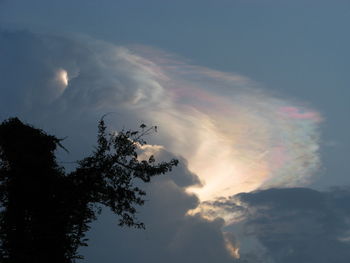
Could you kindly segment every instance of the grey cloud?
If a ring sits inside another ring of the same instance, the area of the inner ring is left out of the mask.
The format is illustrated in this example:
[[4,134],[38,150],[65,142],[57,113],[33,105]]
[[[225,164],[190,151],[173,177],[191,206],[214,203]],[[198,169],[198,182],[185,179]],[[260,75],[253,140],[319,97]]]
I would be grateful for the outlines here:
[[350,200],[350,193],[349,189],[344,189],[336,188],[326,192],[322,192],[306,188],[293,188],[289,189],[272,189],[250,193],[239,194],[237,197],[248,206],[246,213],[246,220],[244,223],[244,235],[255,237],[267,250],[266,256],[277,262],[293,263],[298,262],[335,262],[342,263],[348,262],[350,255],[350,210],[349,206]]
[[93,229],[91,235],[91,245],[82,251],[86,256],[86,262],[92,262],[101,261],[106,263],[119,261],[120,262],[186,262],[190,263],[197,262],[218,262],[222,263],[234,261],[225,249],[224,238],[222,231],[223,221],[219,219],[211,222],[204,219],[198,216],[186,216],[186,212],[190,209],[195,208],[198,204],[198,200],[195,196],[186,194],[183,188],[172,180],[178,176],[182,176],[189,173],[181,167],[176,169],[173,173],[167,176],[157,178],[152,184],[148,185],[146,190],[148,193],[147,197],[149,201],[146,204],[141,210],[140,215],[141,219],[146,223],[146,231],[116,228],[116,222],[112,214],[106,214],[98,221],[93,225]]
[[[151,78],[136,62],[132,61],[132,55],[125,50],[105,43],[86,38],[78,40],[67,37],[47,36],[33,34],[28,32],[4,32],[0,33],[0,50],[2,59],[0,63],[3,90],[2,103],[2,108],[8,112],[34,111],[47,106],[46,110],[55,110],[60,109],[73,111],[77,110],[82,111],[103,109],[105,110],[112,106],[119,108],[127,103],[138,103],[143,97],[138,99],[140,86],[151,95],[156,87]],[[54,83],[55,75],[60,68],[68,72],[69,83],[68,87],[59,95]]]

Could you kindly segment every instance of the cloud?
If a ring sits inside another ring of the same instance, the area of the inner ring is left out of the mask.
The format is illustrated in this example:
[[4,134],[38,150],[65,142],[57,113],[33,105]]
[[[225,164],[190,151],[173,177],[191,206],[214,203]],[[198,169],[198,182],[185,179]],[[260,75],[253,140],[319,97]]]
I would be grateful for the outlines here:
[[[105,117],[111,131],[125,127],[130,128],[140,124],[143,110],[150,105],[159,104],[156,99],[164,93],[163,89],[154,79],[155,72],[139,61],[143,58],[132,54],[127,50],[89,39],[89,44],[63,37],[41,36],[26,32],[1,32],[0,37],[0,51],[3,59],[0,63],[2,82],[0,111],[2,119],[15,115],[60,137],[69,136],[64,142],[66,148],[70,149],[70,154],[60,152],[59,161],[73,161],[81,158],[92,149],[92,145],[95,140],[97,120],[106,112],[114,112]],[[197,197],[186,192],[186,187],[199,183],[198,177],[187,168],[187,160],[177,155],[182,164],[170,174],[159,177],[146,187],[148,201],[145,206],[140,208],[139,218],[146,223],[147,231],[119,228],[115,217],[106,210],[90,232],[91,247],[81,252],[86,255],[86,262],[102,261],[107,262],[123,261],[134,262],[191,262],[195,261],[212,262],[217,259],[223,262],[232,262],[232,257],[226,247],[229,242],[221,230],[223,224],[222,220],[209,221],[199,216],[187,216],[188,210],[195,208],[199,202]],[[157,160],[167,160],[175,156],[162,146],[152,145],[146,151],[154,151]]]
[[[329,262],[347,262],[350,255],[350,210],[348,205],[350,200],[350,192],[348,188],[335,188],[326,192],[322,192],[306,188],[292,188],[288,189],[271,189],[249,193],[241,193],[234,198],[240,201],[227,200],[226,204],[228,208],[232,204],[231,209],[241,213],[241,230],[237,231],[235,224],[227,227],[226,231],[235,231],[236,235],[243,243],[244,239],[250,240],[250,244],[242,245],[242,261],[247,255],[256,254],[259,245],[265,262],[308,262],[312,263]],[[257,246],[252,246],[252,239],[256,242]]]
[[198,194],[202,201],[211,200],[221,196],[230,196],[236,193],[274,186],[294,186],[303,185],[308,182],[319,166],[318,145],[319,134],[318,125],[322,118],[318,112],[291,101],[274,96],[259,88],[257,84],[250,80],[237,74],[220,72],[186,63],[168,54],[150,49],[151,48],[135,48],[145,57],[153,60],[162,76],[159,81],[165,89],[166,93],[171,99],[163,103],[160,111],[151,109],[151,114],[160,123],[167,122],[166,128],[173,144],[167,145],[172,151],[182,153],[189,162],[189,167],[204,181],[204,187],[191,190]]
[[[74,161],[90,151],[95,138],[97,121],[104,113],[111,112],[107,119],[111,129],[134,128],[142,122],[159,126],[159,133],[151,139],[153,143],[160,146],[160,158],[174,155],[181,156],[183,165],[178,172],[165,178],[160,178],[148,187],[151,201],[140,214],[145,221],[153,238],[145,239],[143,233],[114,228],[111,215],[105,214],[95,226],[96,231],[92,239],[103,237],[96,232],[103,232],[107,238],[98,240],[105,248],[94,243],[93,247],[101,259],[107,247],[113,255],[117,248],[119,257],[130,258],[129,262],[149,262],[178,261],[231,262],[237,242],[236,238],[229,233],[224,234],[221,230],[225,223],[222,219],[208,220],[199,215],[189,216],[188,210],[197,209],[204,215],[212,212],[211,218],[221,216],[230,222],[247,210],[238,203],[233,212],[220,208],[219,201],[241,192],[272,187],[290,187],[305,185],[320,166],[318,150],[320,114],[302,104],[275,96],[259,88],[257,84],[245,77],[237,74],[221,72],[196,66],[163,52],[143,47],[126,48],[85,37],[74,38],[63,36],[40,35],[27,32],[0,32],[0,67],[1,81],[0,102],[1,119],[15,115],[60,137],[70,136],[65,142],[72,154],[61,153],[59,159],[63,161]],[[136,246],[139,253],[132,253],[132,246]],[[257,234],[260,243],[267,247]],[[92,259],[94,254],[87,252]],[[193,194],[198,194],[199,200]]]
[[245,77],[237,74],[221,72],[193,65],[166,53],[144,47],[125,48],[88,38],[76,38],[36,35],[24,32],[2,32],[1,37],[2,62],[1,67],[3,85],[7,88],[1,102],[3,117],[14,113],[26,116],[34,114],[45,122],[59,118],[74,125],[81,122],[85,118],[96,118],[107,112],[115,112],[117,121],[113,122],[116,128],[126,125],[131,126],[138,120],[158,125],[160,129],[157,143],[174,153],[181,155],[188,161],[189,169],[200,177],[203,187],[189,189],[198,195],[202,201],[234,195],[240,192],[272,187],[289,187],[306,185],[320,165],[319,152],[319,124],[321,117],[318,112],[299,103],[274,96],[259,88],[257,84]]

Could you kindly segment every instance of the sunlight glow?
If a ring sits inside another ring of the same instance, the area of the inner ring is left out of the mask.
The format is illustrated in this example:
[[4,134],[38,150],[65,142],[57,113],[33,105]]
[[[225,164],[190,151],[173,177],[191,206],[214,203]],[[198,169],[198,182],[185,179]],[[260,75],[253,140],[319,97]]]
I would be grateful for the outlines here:
[[263,90],[256,88],[254,82],[240,75],[221,72],[188,64],[153,50],[145,51],[146,56],[139,56],[124,51],[120,54],[133,65],[140,65],[140,71],[148,73],[139,75],[143,83],[134,94],[143,93],[142,99],[133,102],[129,105],[142,119],[158,125],[162,131],[160,144],[167,150],[183,157],[188,161],[188,169],[199,177],[202,185],[190,186],[186,191],[196,194],[202,202],[215,200],[221,197],[229,197],[242,192],[247,192],[270,187],[289,187],[306,185],[317,170],[320,162],[318,150],[319,130],[318,124],[322,119],[319,113],[296,102],[276,97]]
[[[318,112],[296,101],[278,97],[261,88],[254,82],[238,74],[221,72],[189,64],[169,55],[151,49],[147,50],[141,48],[133,52],[123,49],[115,49],[117,65],[111,57],[109,52],[106,56],[111,64],[106,63],[105,72],[111,70],[113,76],[107,86],[115,88],[111,97],[115,94],[120,100],[111,104],[126,110],[142,121],[159,127],[156,145],[162,145],[164,149],[187,160],[189,170],[198,176],[201,185],[190,186],[187,191],[197,195],[201,203],[214,202],[219,198],[227,198],[242,192],[247,192],[272,187],[293,187],[307,184],[320,166],[319,149],[319,124],[322,119]],[[130,77],[120,81],[116,76],[119,63],[129,65]],[[67,83],[67,75],[62,71],[60,75],[64,83]]]
[[225,235],[227,233],[224,233],[224,234],[225,246],[230,255],[234,258],[239,259],[240,257],[239,251],[239,247],[234,245],[229,239],[227,235]]
[[63,69],[59,69],[56,74],[56,80],[60,83],[61,83],[63,87],[61,88],[65,89],[68,85],[68,81],[69,81],[68,77],[68,73],[67,71]]

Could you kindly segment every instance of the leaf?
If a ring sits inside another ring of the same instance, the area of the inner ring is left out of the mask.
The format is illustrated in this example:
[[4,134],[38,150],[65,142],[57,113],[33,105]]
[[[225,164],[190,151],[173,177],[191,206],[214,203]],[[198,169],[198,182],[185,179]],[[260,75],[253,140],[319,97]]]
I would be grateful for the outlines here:
[[152,154],[149,158],[148,162],[150,163],[154,163],[155,161],[155,159],[153,155]]

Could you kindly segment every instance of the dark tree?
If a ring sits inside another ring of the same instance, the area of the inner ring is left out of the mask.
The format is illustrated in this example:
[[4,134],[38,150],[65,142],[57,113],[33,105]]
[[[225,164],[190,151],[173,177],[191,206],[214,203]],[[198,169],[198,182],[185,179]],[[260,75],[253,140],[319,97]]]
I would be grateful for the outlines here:
[[144,228],[143,223],[138,221],[135,215],[137,206],[143,204],[145,192],[135,185],[135,178],[147,183],[154,176],[166,173],[179,163],[174,159],[168,162],[156,163],[154,157],[150,156],[148,160],[139,160],[138,153],[146,142],[142,139],[156,128],[141,125],[140,131],[124,131],[114,134],[107,134],[103,119],[99,122],[98,131],[98,143],[96,148],[90,156],[78,162],[78,166],[75,171],[67,174],[56,162],[55,151],[58,147],[62,147],[61,140],[29,125],[23,124],[18,118],[12,118],[0,123],[0,261],[6,263],[69,263],[74,262],[81,257],[77,253],[78,247],[86,245],[85,233],[89,230],[89,224],[96,219],[103,206],[109,207],[119,218],[119,225],[131,227]]

